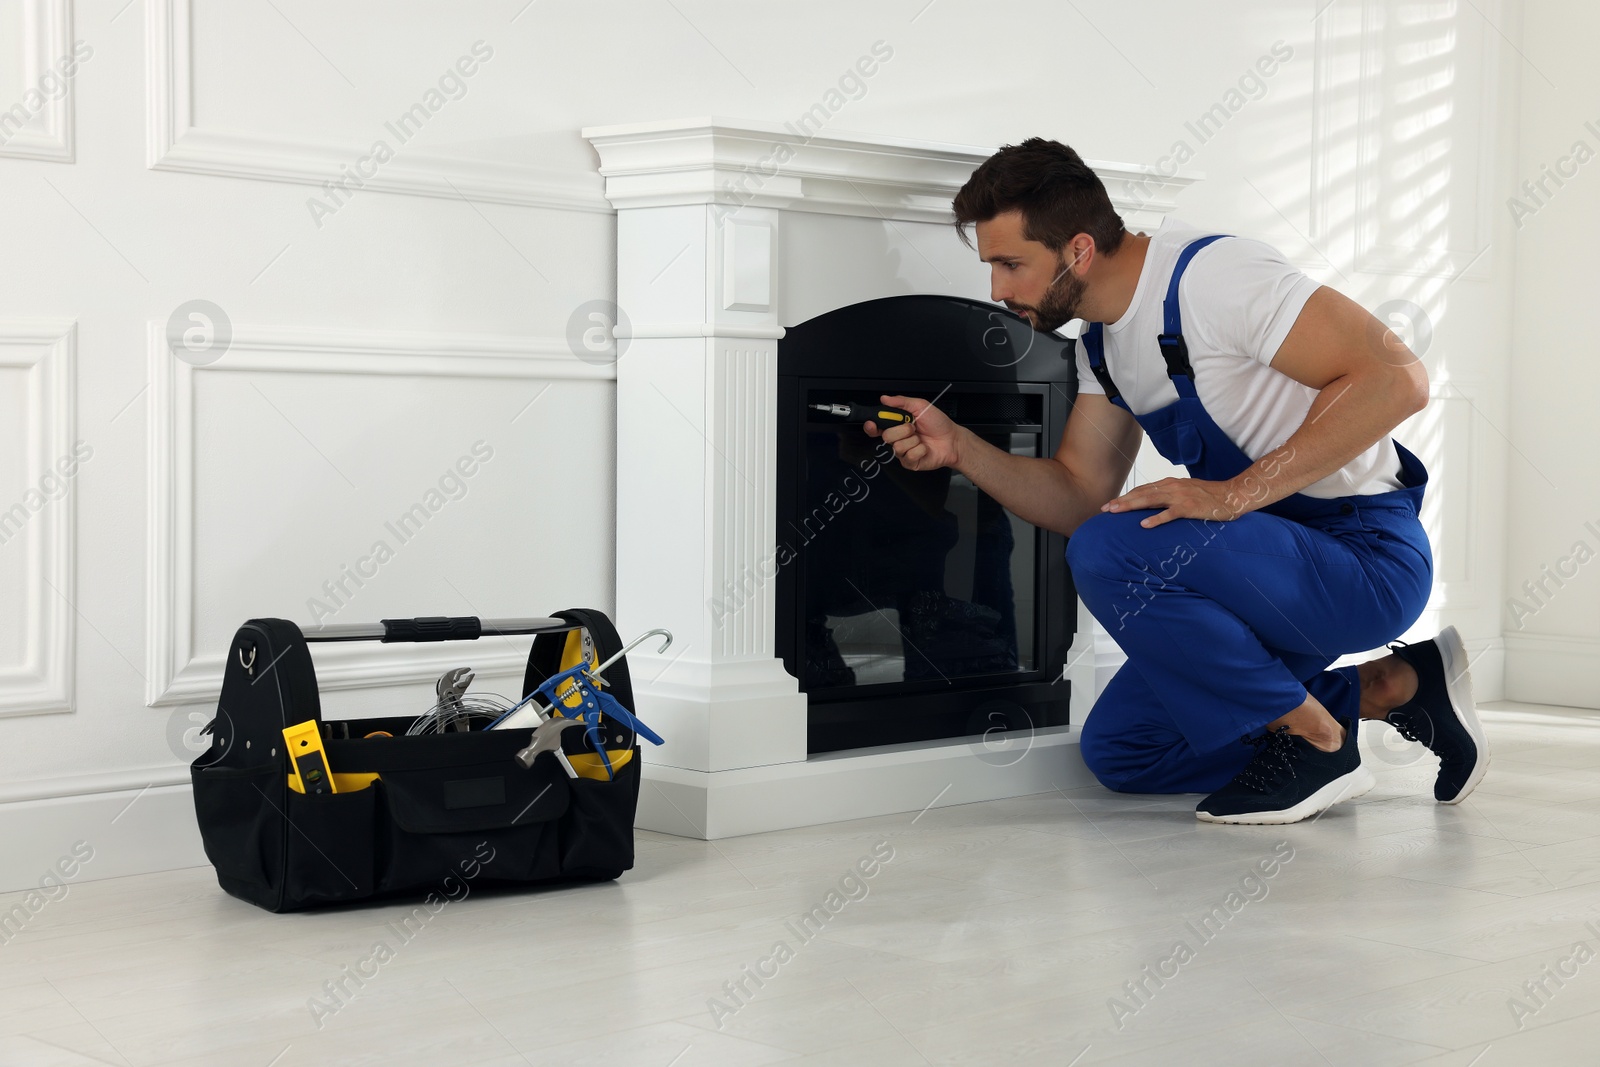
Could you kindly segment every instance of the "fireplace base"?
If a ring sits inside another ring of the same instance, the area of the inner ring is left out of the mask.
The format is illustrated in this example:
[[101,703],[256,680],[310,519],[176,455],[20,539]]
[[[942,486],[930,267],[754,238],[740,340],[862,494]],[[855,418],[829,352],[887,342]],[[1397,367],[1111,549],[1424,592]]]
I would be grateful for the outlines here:
[[1079,753],[1080,726],[1049,727],[990,749],[977,739],[950,739],[822,754],[803,761],[705,773],[646,762],[635,825],[642,829],[705,840],[906,812],[908,823],[926,809],[1016,797],[1095,784]]

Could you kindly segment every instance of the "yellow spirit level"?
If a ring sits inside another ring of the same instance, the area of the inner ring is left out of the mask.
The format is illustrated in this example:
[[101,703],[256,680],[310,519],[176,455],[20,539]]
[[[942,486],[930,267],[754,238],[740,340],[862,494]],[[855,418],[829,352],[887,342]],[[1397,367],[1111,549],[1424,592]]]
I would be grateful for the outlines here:
[[329,770],[317,720],[308,720],[284,729],[283,734],[291,766],[290,786],[299,792],[319,795],[338,792]]

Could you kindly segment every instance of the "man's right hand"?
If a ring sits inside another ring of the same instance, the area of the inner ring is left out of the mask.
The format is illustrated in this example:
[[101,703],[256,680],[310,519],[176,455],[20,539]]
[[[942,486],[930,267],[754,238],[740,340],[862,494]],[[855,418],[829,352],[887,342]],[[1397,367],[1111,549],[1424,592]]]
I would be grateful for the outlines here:
[[925,400],[895,395],[881,395],[881,403],[911,412],[914,422],[909,425],[897,425],[881,431],[874,422],[868,421],[864,427],[866,433],[891,444],[902,467],[914,471],[925,471],[957,466],[959,462],[958,445],[962,429],[935,406]]

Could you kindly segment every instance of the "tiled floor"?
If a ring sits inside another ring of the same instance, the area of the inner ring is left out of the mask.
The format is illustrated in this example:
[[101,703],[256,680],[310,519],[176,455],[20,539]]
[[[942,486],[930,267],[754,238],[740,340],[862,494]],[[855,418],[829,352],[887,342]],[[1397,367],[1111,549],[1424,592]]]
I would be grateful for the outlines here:
[[[208,868],[75,885],[0,949],[0,1065],[66,1065],[490,1065],[915,1064],[1432,1064],[1482,1067],[1600,1063],[1600,714],[1504,703],[1484,713],[1495,761],[1480,789],[1459,808],[1432,802],[1433,759],[1367,725],[1362,746],[1381,784],[1367,796],[1295,827],[1225,827],[1196,822],[1193,797],[1126,797],[1091,788],[707,843],[640,832],[637,867],[615,884],[520,894],[477,893],[447,906],[404,942],[389,925],[409,904],[274,917],[222,894]],[[359,966],[372,976],[336,1000],[323,987]],[[828,918],[801,931],[798,917],[817,908]],[[379,941],[393,956],[370,964]]]

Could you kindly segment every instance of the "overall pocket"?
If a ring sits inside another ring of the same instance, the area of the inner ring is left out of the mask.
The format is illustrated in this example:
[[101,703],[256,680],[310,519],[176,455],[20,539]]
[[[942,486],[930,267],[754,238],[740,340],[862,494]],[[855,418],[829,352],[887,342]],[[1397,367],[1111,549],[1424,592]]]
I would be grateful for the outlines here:
[[1166,455],[1167,459],[1174,464],[1187,467],[1200,464],[1204,457],[1205,451],[1204,442],[1199,429],[1190,420],[1181,419],[1175,421],[1169,429],[1172,455]]
[[1160,454],[1171,463],[1187,467],[1200,464],[1205,457],[1205,445],[1199,426],[1182,410],[1185,406],[1181,401],[1140,418],[1139,422]]

